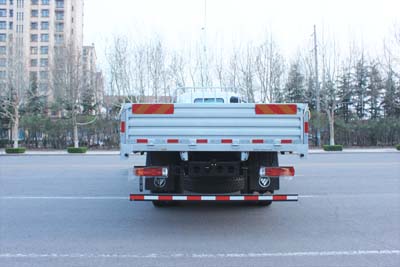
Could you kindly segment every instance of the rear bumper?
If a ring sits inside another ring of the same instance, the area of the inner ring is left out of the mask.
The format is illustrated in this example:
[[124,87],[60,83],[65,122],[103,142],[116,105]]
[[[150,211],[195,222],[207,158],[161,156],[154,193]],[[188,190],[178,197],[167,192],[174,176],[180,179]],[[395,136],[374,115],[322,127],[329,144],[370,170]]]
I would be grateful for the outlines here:
[[284,194],[274,195],[193,195],[171,194],[130,194],[130,201],[206,201],[210,202],[233,201],[245,202],[260,201],[288,202],[298,201],[298,194],[290,194],[282,195]]

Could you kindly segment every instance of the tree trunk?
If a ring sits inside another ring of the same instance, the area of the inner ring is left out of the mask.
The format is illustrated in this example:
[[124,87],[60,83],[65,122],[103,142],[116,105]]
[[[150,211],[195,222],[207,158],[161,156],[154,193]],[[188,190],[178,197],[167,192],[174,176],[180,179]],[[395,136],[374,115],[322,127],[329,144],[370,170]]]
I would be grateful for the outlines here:
[[15,107],[14,110],[15,117],[14,119],[12,132],[13,148],[18,148],[19,126],[19,112],[18,107]]
[[78,132],[78,128],[76,116],[75,112],[74,111],[72,116],[73,128],[73,138],[74,148],[78,148],[79,146]]
[[329,144],[332,146],[335,145],[335,141],[334,123],[334,110],[329,110],[327,111],[329,126],[329,132],[330,140]]

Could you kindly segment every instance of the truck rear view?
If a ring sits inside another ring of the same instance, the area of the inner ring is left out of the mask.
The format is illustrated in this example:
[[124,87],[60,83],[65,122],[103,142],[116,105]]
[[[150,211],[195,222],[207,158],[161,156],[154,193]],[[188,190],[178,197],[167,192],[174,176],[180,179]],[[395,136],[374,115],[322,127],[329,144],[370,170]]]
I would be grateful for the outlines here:
[[132,201],[152,201],[155,206],[163,206],[172,204],[176,201],[243,201],[265,206],[270,205],[272,201],[297,201],[297,194],[283,195],[275,194],[280,187],[279,178],[283,176],[293,176],[295,172],[292,166],[279,166],[278,153],[295,153],[304,158],[308,152],[308,126],[309,112],[306,104],[266,104],[234,103],[230,104],[212,103],[196,103],[158,104],[150,103],[148,104],[125,104],[121,114],[121,156],[126,158],[135,153],[146,154],[146,162],[144,166],[134,166],[133,173],[137,179],[138,193],[129,195]]

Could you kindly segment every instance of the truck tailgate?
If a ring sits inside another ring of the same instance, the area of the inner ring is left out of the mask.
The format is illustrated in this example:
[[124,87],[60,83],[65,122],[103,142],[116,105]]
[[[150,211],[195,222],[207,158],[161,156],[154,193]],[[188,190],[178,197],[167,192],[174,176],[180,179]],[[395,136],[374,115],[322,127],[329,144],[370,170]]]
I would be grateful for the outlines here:
[[145,151],[239,151],[245,152],[256,151],[285,151],[298,153],[306,156],[308,148],[308,109],[306,104],[249,104],[125,104],[121,114],[121,156],[134,152]]

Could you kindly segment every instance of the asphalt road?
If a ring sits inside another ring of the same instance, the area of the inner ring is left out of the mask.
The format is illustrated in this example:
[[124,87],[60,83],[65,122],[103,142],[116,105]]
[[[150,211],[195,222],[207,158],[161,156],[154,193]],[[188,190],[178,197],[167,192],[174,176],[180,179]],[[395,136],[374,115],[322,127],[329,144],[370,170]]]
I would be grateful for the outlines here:
[[176,207],[157,209],[147,202],[128,202],[127,175],[132,162],[120,161],[118,156],[0,156],[0,266],[396,266],[400,266],[400,153],[356,153],[352,154],[313,154],[306,160],[300,160],[293,156],[281,157],[281,165],[294,164],[298,177],[282,180],[280,193],[300,193],[300,202],[274,203],[269,207],[256,207],[233,204],[188,204]]

